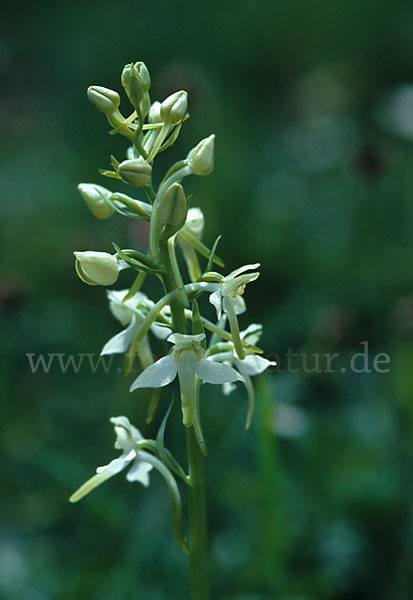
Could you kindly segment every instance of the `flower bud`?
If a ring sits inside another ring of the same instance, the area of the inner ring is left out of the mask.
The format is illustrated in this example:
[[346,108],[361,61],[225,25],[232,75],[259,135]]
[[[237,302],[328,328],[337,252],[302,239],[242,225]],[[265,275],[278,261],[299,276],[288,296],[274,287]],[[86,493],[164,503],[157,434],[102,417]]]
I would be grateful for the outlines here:
[[150,89],[151,81],[149,72],[145,64],[141,61],[136,62],[134,66],[137,72],[138,77],[140,82],[140,86],[143,93],[147,92]]
[[138,62],[134,64],[132,63],[125,65],[121,77],[121,82],[127,94],[130,101],[135,108],[137,108],[141,101],[145,93],[149,90],[151,81],[150,80],[150,76],[146,65],[142,62]]
[[215,135],[212,135],[200,141],[198,145],[191,150],[187,156],[187,160],[193,174],[200,175],[207,175],[212,172],[214,164],[214,143]]
[[112,285],[118,278],[118,274],[123,267],[119,264],[115,256],[105,252],[84,251],[86,252],[74,252],[76,259],[75,265],[78,276],[86,283],[90,285]]
[[77,186],[80,193],[93,215],[100,219],[105,219],[110,217],[114,213],[114,208],[105,200],[110,197],[112,193],[104,187],[98,185],[82,183]]
[[180,184],[174,182],[166,191],[160,199],[157,208],[157,216],[160,226],[169,225],[176,227],[185,223],[187,212],[187,202],[183,188]]
[[138,187],[144,186],[150,183],[152,168],[150,164],[140,157],[138,159],[126,160],[121,163],[118,168],[118,172],[124,181]]
[[171,95],[163,101],[161,105],[160,112],[162,120],[166,123],[175,124],[182,120],[186,116],[188,104],[187,97],[187,92],[183,91],[179,91]]
[[157,101],[156,101],[151,105],[149,113],[148,118],[149,123],[158,123],[162,121],[161,112],[161,103]]
[[109,115],[116,111],[119,106],[120,102],[120,97],[117,92],[107,88],[100,86],[90,86],[87,91],[88,99],[97,110],[105,114]]
[[184,227],[186,231],[188,231],[194,235],[199,241],[201,238],[203,233],[205,220],[202,212],[200,208],[196,207],[193,207],[189,209]]

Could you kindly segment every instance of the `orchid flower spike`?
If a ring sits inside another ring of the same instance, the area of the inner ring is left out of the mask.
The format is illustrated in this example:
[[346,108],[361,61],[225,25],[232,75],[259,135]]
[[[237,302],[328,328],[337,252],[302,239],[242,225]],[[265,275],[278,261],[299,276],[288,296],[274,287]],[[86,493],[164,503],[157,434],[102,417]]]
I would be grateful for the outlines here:
[[205,352],[201,344],[206,334],[190,335],[175,333],[168,337],[168,341],[174,344],[172,351],[169,355],[160,359],[141,373],[131,386],[130,391],[140,388],[157,388],[166,386],[178,376],[180,385],[183,417],[184,426],[190,427],[194,424],[196,393],[196,376],[206,383],[217,384],[227,383],[239,380],[243,382],[243,376],[230,366],[202,358]]
[[[248,412],[246,422],[246,429],[250,428],[255,402],[254,388],[251,381],[251,377],[261,373],[271,366],[275,366],[277,362],[271,361],[246,349],[246,357],[242,360],[239,359],[233,343],[228,343],[223,351],[212,354],[208,357],[209,360],[221,362],[234,367],[243,377],[248,396],[249,404]],[[243,342],[247,342],[252,345],[256,345],[262,333],[262,325],[256,324],[251,324],[245,330],[240,332],[240,337]],[[234,383],[223,383],[223,393],[228,396],[235,388]]]
[[221,319],[223,310],[227,314],[231,332],[238,357],[242,360],[246,357],[241,341],[238,323],[237,315],[245,312],[246,308],[245,302],[242,297],[246,284],[256,280],[259,276],[259,272],[247,273],[244,272],[259,268],[260,263],[258,263],[243,266],[235,270],[225,277],[216,275],[221,281],[208,284],[209,289],[213,291],[208,300],[216,307],[218,321]]

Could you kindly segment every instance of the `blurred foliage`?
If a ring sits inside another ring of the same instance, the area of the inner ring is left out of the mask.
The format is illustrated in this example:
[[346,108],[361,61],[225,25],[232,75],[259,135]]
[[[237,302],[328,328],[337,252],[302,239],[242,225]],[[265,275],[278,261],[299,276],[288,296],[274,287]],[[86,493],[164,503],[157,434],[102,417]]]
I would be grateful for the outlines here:
[[[203,409],[209,452],[208,462],[212,598],[220,600],[354,600],[406,600],[412,597],[413,341],[412,229],[413,225],[413,4],[407,0],[290,1],[276,0],[193,3],[184,0],[141,2],[92,1],[11,3],[3,7],[0,43],[0,214],[2,220],[0,294],[3,354],[0,364],[3,413],[1,432],[3,477],[0,552],[0,596],[12,600],[177,599],[187,598],[187,560],[175,546],[169,527],[168,498],[163,481],[155,475],[149,489],[127,484],[121,474],[78,505],[67,504],[68,495],[112,455],[113,434],[108,417],[125,413],[138,425],[143,423],[149,396],[128,393],[128,384],[114,368],[94,374],[86,367],[63,374],[55,363],[49,373],[31,372],[26,353],[95,353],[118,328],[107,309],[104,290],[81,285],[74,272],[72,250],[111,250],[110,241],[143,247],[146,231],[117,217],[103,223],[94,221],[75,189],[80,180],[110,186],[96,170],[109,164],[109,153],[122,154],[125,142],[108,136],[106,121],[89,106],[84,92],[90,83],[120,89],[119,72],[127,61],[145,60],[153,76],[153,97],[161,98],[181,87],[189,91],[191,117],[166,160],[182,157],[202,136],[217,133],[216,167],[212,176],[189,182],[195,204],[202,206],[207,216],[206,243],[223,233],[219,254],[227,258],[227,270],[259,259],[263,276],[246,290],[250,319],[264,323],[266,355],[282,355],[290,348],[297,353],[340,353],[340,367],[332,373],[287,372],[284,357],[277,371],[259,382],[259,406],[251,433],[243,429],[247,399],[242,388],[227,399],[205,386]],[[386,352],[391,358],[389,373],[341,371],[368,340],[370,368],[376,354]],[[167,434],[167,444],[181,457],[183,444],[179,413],[176,409]],[[155,436],[161,414],[144,433]],[[164,411],[169,403],[169,391],[161,400]],[[125,273],[120,284],[130,284]]]

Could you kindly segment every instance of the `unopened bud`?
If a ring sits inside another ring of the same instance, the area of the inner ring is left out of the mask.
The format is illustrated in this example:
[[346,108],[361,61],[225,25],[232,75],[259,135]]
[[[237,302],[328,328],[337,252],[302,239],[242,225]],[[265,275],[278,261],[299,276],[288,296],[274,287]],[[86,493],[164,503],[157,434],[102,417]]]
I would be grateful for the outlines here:
[[122,179],[126,182],[138,187],[144,186],[149,184],[151,180],[151,176],[152,168],[150,164],[141,157],[130,160],[126,160],[121,163],[118,168],[118,171]]
[[162,120],[166,123],[175,124],[181,121],[186,116],[188,104],[187,96],[187,92],[183,91],[179,91],[171,95],[163,101],[161,105],[160,112]]
[[186,159],[188,162],[193,174],[200,175],[207,175],[212,172],[214,164],[214,143],[215,135],[212,135],[207,138],[203,139],[199,144],[190,151]]
[[120,102],[120,97],[117,92],[107,88],[99,86],[90,86],[87,91],[88,99],[97,110],[105,114],[111,114],[116,111],[119,106]]
[[166,191],[160,199],[157,209],[157,216],[160,226],[169,225],[176,227],[185,223],[187,212],[187,202],[183,188],[180,184],[174,182]]
[[188,211],[184,228],[187,231],[191,232],[199,241],[201,238],[203,233],[204,227],[204,216],[200,208],[196,207],[191,207]]
[[93,215],[100,219],[105,219],[110,217],[113,213],[115,209],[106,201],[112,194],[110,191],[103,187],[98,185],[82,183],[77,186],[80,193]]
[[115,256],[105,252],[84,251],[86,252],[74,252],[76,259],[75,265],[78,276],[86,283],[90,285],[110,285],[116,282],[120,271],[123,268],[118,262]]
[[138,107],[145,93],[149,90],[151,81],[150,80],[150,76],[146,65],[142,62],[135,63],[131,63],[124,66],[121,77],[121,82],[127,94],[130,101],[135,108]]
[[156,101],[151,105],[149,113],[148,118],[149,123],[158,123],[162,121],[161,112],[161,103],[157,101]]

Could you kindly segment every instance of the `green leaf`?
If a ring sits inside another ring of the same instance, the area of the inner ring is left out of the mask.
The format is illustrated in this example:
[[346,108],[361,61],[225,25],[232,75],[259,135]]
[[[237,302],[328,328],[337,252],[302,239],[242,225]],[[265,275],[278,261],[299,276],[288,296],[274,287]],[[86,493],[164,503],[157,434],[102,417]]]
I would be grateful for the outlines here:
[[[203,256],[208,259],[211,254],[211,250],[206,246],[191,233],[184,229],[179,231],[179,235],[194,248]],[[213,258],[213,262],[220,266],[224,268],[225,264],[222,259],[215,255]]]
[[183,469],[178,462],[173,456],[170,451],[165,448],[164,443],[164,436],[165,432],[166,424],[174,402],[173,398],[161,424],[158,433],[156,437],[156,452],[159,458],[172,472],[186,483],[188,483],[188,477]]
[[115,171],[108,170],[104,169],[98,169],[98,171],[100,174],[110,178],[115,178],[120,180],[121,178],[119,174]]
[[110,158],[111,164],[114,170],[117,172],[118,167],[120,163],[113,154],[112,156],[111,154]]
[[153,392],[151,398],[148,408],[146,418],[146,423],[149,424],[151,423],[156,412],[158,406],[162,391],[162,388],[156,388]]
[[220,234],[216,239],[212,248],[210,256],[207,263],[206,272],[208,272],[212,270],[212,266],[213,264],[217,246],[222,236]]

